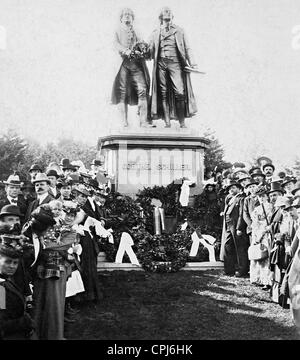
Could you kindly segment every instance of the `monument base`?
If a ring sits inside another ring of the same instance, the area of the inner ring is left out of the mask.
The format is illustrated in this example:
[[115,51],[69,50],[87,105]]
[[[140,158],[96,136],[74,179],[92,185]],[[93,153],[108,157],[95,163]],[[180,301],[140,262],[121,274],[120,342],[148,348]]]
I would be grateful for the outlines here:
[[[102,262],[98,262],[98,264],[97,268],[98,272],[109,271],[146,271],[140,266],[129,263],[122,263]],[[191,271],[212,270],[223,270],[224,266],[223,267],[223,262],[217,261],[215,262],[189,262],[179,271]]]
[[120,193],[134,197],[138,191],[143,189],[144,187],[165,186],[176,180],[184,178],[194,180],[197,185],[191,189],[191,196],[200,193],[202,190],[204,177],[204,150],[209,145],[209,140],[196,135],[194,131],[190,129],[170,128],[139,128],[133,131],[129,128],[125,128],[118,132],[98,139],[98,147],[99,156],[104,157],[104,166],[109,176],[113,176],[115,180],[115,189]]

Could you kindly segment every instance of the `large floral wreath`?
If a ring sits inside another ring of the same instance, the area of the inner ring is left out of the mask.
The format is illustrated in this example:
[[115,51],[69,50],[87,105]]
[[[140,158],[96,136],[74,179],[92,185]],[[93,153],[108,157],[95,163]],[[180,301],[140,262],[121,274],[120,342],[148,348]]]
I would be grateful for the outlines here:
[[152,235],[144,229],[138,229],[135,234],[134,237],[137,242],[137,257],[144,269],[153,272],[175,272],[184,267],[189,257],[189,250],[192,244],[191,235],[191,230],[189,229],[183,231],[179,229],[175,234]]
[[[193,222],[198,216],[196,209],[189,207],[182,207],[178,200],[178,192],[180,188],[178,184],[174,182],[165,187],[161,186],[155,186],[152,188],[146,188],[138,193],[136,200],[118,193],[111,193],[108,198],[106,205],[109,215],[114,215],[111,225],[114,236],[114,244],[109,243],[106,239],[102,239],[100,246],[101,251],[105,252],[108,261],[114,262],[118,249],[122,233],[124,231],[129,233],[134,241],[133,250],[143,268],[148,271],[157,272],[175,272],[184,267],[187,261],[208,261],[209,257],[208,250],[200,243],[197,256],[192,258],[189,255],[192,243],[191,236],[198,224]],[[154,207],[151,203],[152,198],[160,199],[166,214],[176,216],[178,224],[182,224],[188,218],[190,225],[185,230],[181,230],[181,226],[178,226],[174,234],[153,235],[154,231],[153,222],[153,211]],[[124,256],[124,262],[130,262],[126,253]]]

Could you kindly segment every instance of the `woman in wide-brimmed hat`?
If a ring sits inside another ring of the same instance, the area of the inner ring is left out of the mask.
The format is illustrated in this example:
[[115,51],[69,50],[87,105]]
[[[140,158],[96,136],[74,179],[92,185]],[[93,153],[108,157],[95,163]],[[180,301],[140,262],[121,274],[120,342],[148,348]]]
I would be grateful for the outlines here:
[[35,326],[32,318],[25,310],[25,300],[24,295],[12,279],[17,270],[22,254],[22,247],[18,245],[18,236],[11,236],[0,235],[0,330],[0,340],[24,340],[28,339],[33,335],[33,331]]
[[[267,189],[263,186],[259,186],[255,193],[259,200],[259,204],[253,211],[251,215],[252,223],[252,232],[251,245],[260,243],[267,248],[269,255],[271,248],[271,236],[269,228],[270,220],[272,213],[273,208],[268,199]],[[259,260],[250,260],[250,282],[257,285],[262,286],[264,290],[270,289],[272,284],[272,276],[271,272],[269,268],[269,257]]]
[[35,318],[39,339],[50,340],[60,340],[64,339],[64,314],[65,306],[66,284],[67,279],[71,274],[71,265],[68,259],[68,255],[67,251],[76,239],[76,231],[68,227],[64,227],[60,224],[57,224],[55,220],[49,204],[44,204],[34,210],[26,226],[30,227],[33,234],[33,238],[37,239],[39,243],[39,251],[35,265],[36,272],[33,280],[34,286],[34,290],[33,294],[35,305]]

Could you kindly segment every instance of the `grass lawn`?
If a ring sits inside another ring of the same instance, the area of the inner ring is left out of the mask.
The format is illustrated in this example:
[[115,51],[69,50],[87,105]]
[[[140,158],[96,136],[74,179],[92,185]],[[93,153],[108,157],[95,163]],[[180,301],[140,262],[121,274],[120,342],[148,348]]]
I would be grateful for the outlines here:
[[249,284],[249,279],[243,279],[225,276],[217,269],[207,271],[182,271],[172,274],[154,274],[145,272],[125,271],[119,271],[100,273],[99,278],[104,294],[104,298],[96,308],[83,308],[76,318],[76,322],[67,326],[66,331],[66,338],[71,339],[130,340],[164,340],[239,339],[252,340],[261,339],[280,340],[299,339],[293,324],[290,311],[282,308],[271,301],[268,293],[254,286]]

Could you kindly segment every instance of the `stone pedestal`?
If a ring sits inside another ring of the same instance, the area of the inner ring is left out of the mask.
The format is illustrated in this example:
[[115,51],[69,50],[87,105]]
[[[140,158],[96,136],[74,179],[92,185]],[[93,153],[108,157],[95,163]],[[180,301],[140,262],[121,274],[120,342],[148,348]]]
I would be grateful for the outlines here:
[[118,192],[134,197],[137,192],[145,187],[162,186],[168,185],[173,181],[184,177],[196,179],[196,187],[191,188],[191,196],[201,193],[204,176],[204,150],[209,145],[209,140],[199,136],[192,130],[188,129],[162,129],[152,128],[148,129],[142,128],[134,131],[129,129],[125,129],[107,136],[99,138],[98,145],[99,156],[104,156],[104,166],[108,174],[115,177],[115,187]]

